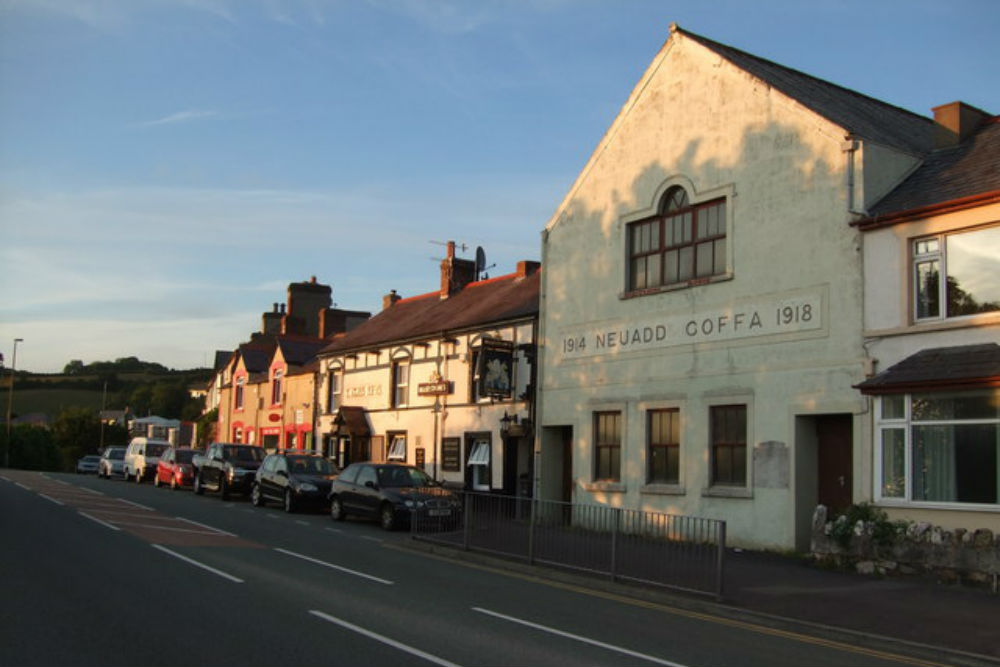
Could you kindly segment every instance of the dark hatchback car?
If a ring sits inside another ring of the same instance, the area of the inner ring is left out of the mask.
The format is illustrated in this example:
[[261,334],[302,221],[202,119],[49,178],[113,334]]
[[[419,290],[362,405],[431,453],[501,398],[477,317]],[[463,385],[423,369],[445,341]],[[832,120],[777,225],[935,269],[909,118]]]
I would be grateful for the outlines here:
[[281,502],[285,511],[291,513],[302,507],[310,506],[314,507],[325,506],[331,490],[331,482],[336,476],[336,469],[327,459],[318,454],[293,450],[289,450],[268,455],[257,472],[251,488],[251,502],[258,507],[265,505],[267,501]]
[[390,463],[356,463],[347,466],[333,482],[330,497],[330,510],[332,519],[339,521],[351,515],[377,519],[384,530],[392,530],[409,522],[412,511],[418,511],[423,515],[443,521],[458,522],[461,510],[461,502],[459,496],[434,481],[421,469],[413,466]]

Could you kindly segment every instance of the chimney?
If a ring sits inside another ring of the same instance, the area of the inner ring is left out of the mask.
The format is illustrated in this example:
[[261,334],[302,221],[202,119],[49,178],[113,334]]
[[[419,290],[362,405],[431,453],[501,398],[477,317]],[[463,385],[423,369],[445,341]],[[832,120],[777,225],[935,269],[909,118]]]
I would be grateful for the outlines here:
[[440,298],[445,299],[457,292],[476,279],[476,265],[474,261],[455,258],[455,241],[447,241],[447,256],[441,263],[441,285]]
[[281,329],[281,315],[279,312],[279,308],[278,303],[274,302],[272,311],[263,313],[262,320],[261,333],[266,334],[273,334],[280,333]]
[[400,300],[402,298],[397,294],[396,290],[391,290],[389,294],[385,295],[383,298],[383,310],[387,309]]
[[934,137],[934,148],[936,149],[954,146],[962,142],[970,136],[986,121],[990,119],[991,115],[979,109],[958,101],[932,108],[936,125]]
[[530,276],[537,272],[541,266],[540,262],[524,260],[525,261],[519,261],[517,265],[517,275],[522,278]]

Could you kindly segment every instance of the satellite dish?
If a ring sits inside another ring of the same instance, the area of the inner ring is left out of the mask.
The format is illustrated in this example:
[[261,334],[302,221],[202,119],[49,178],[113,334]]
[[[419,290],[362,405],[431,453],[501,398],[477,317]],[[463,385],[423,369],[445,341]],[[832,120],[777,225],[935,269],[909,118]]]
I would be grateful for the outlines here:
[[480,276],[486,267],[486,259],[485,252],[481,246],[477,246],[476,250],[475,269],[477,282],[480,278]]

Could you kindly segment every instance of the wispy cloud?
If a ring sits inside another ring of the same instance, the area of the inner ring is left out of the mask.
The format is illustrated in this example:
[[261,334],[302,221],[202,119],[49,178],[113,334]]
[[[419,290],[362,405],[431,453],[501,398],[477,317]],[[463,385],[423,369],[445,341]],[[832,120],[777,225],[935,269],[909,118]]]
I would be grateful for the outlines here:
[[153,120],[136,123],[135,127],[150,127],[184,123],[213,118],[217,118],[221,115],[216,111],[206,110],[185,110],[168,115],[164,117]]

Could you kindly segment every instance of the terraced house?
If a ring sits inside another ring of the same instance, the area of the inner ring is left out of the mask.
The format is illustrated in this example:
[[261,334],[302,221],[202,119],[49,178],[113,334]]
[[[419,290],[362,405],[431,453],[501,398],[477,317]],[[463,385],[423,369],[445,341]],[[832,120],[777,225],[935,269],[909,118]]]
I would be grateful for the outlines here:
[[393,292],[384,298],[383,309],[368,321],[330,343],[319,353],[320,367],[318,430],[325,451],[341,467],[356,461],[396,461],[419,466],[440,482],[473,490],[529,495],[532,491],[536,336],[540,271],[538,262],[520,262],[515,273],[489,279],[477,275],[476,263],[455,257],[455,244],[449,242],[447,256],[441,263],[440,289],[405,299]]
[[[933,120],[672,26],[668,37],[543,231],[540,324],[538,490],[540,497],[728,520],[730,542],[752,547],[808,549],[813,511],[819,502],[837,511],[856,501],[875,500],[895,515],[928,518],[945,527],[998,528],[998,378],[996,354],[1000,252],[998,245],[996,119],[964,105],[945,105]],[[912,366],[922,366],[924,349],[962,348],[935,356],[928,372],[914,379]]]

